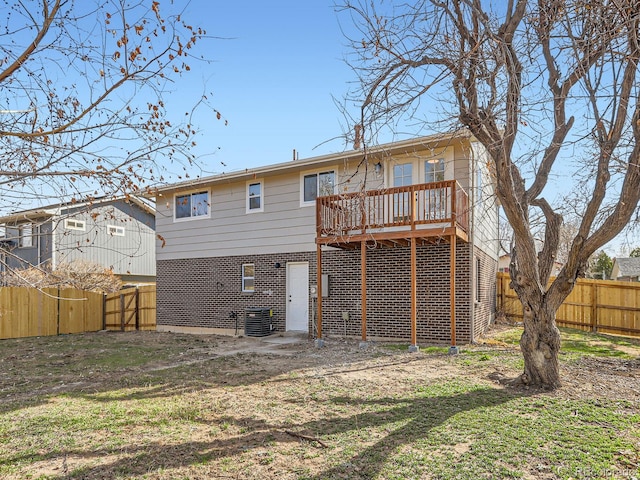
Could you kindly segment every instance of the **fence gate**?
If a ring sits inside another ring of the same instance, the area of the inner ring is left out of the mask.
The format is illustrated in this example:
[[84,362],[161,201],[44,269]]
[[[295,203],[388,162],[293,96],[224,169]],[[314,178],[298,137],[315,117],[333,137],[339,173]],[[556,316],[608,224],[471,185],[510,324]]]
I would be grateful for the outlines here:
[[156,330],[155,305],[156,298],[155,291],[155,286],[148,286],[146,287],[132,288],[126,289],[110,294],[105,297],[105,329],[110,330],[128,331],[143,330]]

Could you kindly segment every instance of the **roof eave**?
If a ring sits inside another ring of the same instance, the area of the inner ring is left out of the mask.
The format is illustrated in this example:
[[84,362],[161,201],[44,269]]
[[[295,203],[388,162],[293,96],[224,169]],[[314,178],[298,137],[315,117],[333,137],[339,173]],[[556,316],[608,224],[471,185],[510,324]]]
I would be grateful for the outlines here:
[[[158,193],[195,188],[206,185],[232,180],[238,180],[256,178],[268,174],[299,170],[309,167],[327,165],[336,162],[359,158],[365,154],[365,150],[353,150],[314,157],[304,160],[297,160],[274,164],[238,171],[220,174],[183,181],[155,188]],[[391,154],[401,152],[409,148],[413,149],[422,145],[436,146],[440,144],[454,140],[463,141],[463,140],[472,141],[472,137],[467,130],[460,130],[450,133],[442,133],[389,143],[367,148],[367,154],[374,155],[383,152]]]

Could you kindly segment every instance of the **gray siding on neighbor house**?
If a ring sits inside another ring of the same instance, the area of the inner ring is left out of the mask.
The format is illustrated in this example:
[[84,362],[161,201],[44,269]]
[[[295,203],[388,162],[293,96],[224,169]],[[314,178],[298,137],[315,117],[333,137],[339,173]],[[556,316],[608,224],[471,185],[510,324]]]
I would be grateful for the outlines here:
[[10,249],[10,253],[6,255],[7,266],[12,269],[17,268],[26,268],[30,265],[43,265],[51,259],[51,237],[52,223],[48,218],[26,223],[23,225],[30,224],[32,227],[32,246],[28,247],[20,247],[19,244],[20,239],[19,228],[7,226],[5,231],[6,239],[14,243]]
[[[115,274],[125,276],[132,275],[155,276],[155,223],[153,215],[125,203],[114,203],[92,207],[90,211],[82,210],[71,211],[56,222],[55,231],[55,263],[70,262],[77,260],[85,260],[100,264],[107,268],[111,268]],[[75,230],[65,227],[65,219],[74,219],[86,221],[85,231]],[[108,226],[123,227],[124,236],[109,233]]]

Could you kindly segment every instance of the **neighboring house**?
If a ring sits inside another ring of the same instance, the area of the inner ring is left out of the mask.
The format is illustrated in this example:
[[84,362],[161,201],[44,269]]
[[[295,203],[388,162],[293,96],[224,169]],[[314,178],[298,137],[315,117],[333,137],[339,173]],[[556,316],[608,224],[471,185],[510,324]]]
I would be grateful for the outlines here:
[[509,273],[510,269],[511,256],[508,254],[504,254],[499,257],[498,264],[498,272],[507,273]]
[[2,265],[11,268],[25,268],[31,266],[46,266],[53,269],[64,262],[69,263],[75,260],[83,260],[98,264],[110,269],[126,283],[155,283],[155,209],[150,201],[131,196],[127,198],[101,198],[90,202],[61,204],[23,211],[0,217],[0,224],[4,229],[4,237],[0,239],[0,258]]
[[621,281],[631,281],[636,282],[640,281],[640,258],[634,257],[628,257],[626,258],[614,258],[612,271],[611,275],[611,279]]
[[356,150],[203,178],[163,187],[156,198],[158,243],[157,254],[157,322],[159,331],[203,332],[232,334],[243,327],[248,307],[274,312],[270,319],[276,331],[303,331],[315,335],[360,336],[364,339],[387,338],[426,342],[472,341],[485,331],[493,316],[498,252],[498,216],[488,159],[480,145],[464,131],[448,135],[435,135],[368,148],[367,156]]
[[[499,257],[498,266],[498,272],[509,273],[510,269],[511,259],[511,254],[504,254]],[[558,276],[564,265],[564,264],[555,260],[551,274],[552,278]]]

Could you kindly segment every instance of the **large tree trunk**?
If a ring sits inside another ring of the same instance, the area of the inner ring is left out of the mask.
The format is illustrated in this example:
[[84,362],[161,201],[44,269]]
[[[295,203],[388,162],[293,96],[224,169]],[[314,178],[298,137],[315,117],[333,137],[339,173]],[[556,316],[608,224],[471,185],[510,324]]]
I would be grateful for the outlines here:
[[556,310],[544,302],[539,307],[534,309],[524,303],[524,331],[521,337],[520,345],[524,358],[524,372],[521,377],[522,383],[553,389],[560,387],[560,379],[558,357],[560,346],[560,333],[556,325],[555,318]]

